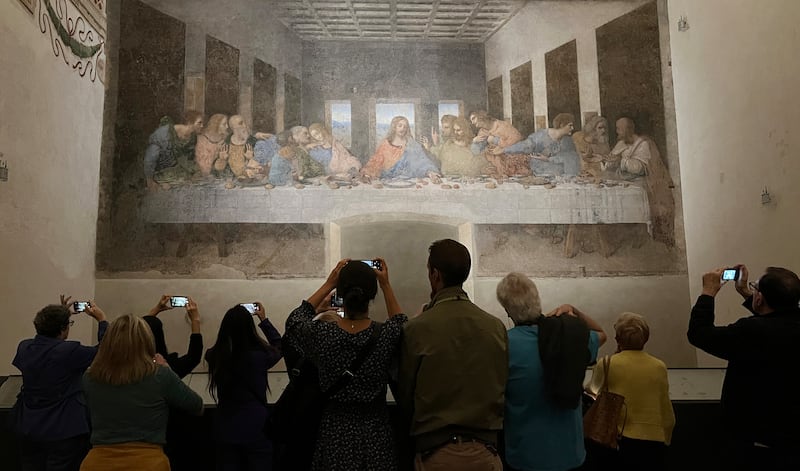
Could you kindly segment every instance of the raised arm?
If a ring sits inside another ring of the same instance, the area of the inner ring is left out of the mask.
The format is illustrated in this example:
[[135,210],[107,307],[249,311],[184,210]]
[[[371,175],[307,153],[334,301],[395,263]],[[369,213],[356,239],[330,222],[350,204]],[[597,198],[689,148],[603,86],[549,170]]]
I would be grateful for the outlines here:
[[199,310],[197,304],[190,297],[186,307],[186,312],[191,324],[191,331],[188,349],[186,354],[170,361],[170,366],[177,375],[182,378],[191,372],[200,362],[202,358],[203,344],[203,339],[200,330],[200,319]]
[[598,347],[603,345],[607,341],[607,336],[602,327],[595,320],[572,305],[568,304],[564,304],[556,308],[547,314],[547,316],[558,316],[564,314],[572,315],[584,321],[590,330],[597,333],[599,343]]
[[387,265],[384,259],[380,258],[376,258],[380,263],[380,270],[376,269],[377,278],[378,278],[379,285],[384,295],[385,302],[388,315],[390,318],[398,314],[402,313],[402,309],[396,297],[392,287],[389,281],[389,274]]

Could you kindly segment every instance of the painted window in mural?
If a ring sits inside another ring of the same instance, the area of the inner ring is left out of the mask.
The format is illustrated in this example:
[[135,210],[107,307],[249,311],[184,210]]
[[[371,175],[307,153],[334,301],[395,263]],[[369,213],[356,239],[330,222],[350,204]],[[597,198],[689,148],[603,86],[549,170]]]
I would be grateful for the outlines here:
[[443,116],[448,115],[457,117],[463,115],[463,102],[454,100],[440,100],[438,107],[438,116],[440,124]]
[[332,132],[333,138],[337,140],[343,145],[349,149],[352,145],[352,118],[351,101],[344,101],[328,100],[326,103],[326,113],[328,125]]

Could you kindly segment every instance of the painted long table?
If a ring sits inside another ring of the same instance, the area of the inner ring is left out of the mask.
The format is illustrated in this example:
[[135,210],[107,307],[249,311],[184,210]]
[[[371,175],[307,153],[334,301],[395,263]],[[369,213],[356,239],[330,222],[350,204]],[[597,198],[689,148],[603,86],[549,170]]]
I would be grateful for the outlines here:
[[632,185],[600,186],[592,184],[564,183],[551,188],[540,185],[525,186],[516,182],[507,182],[488,189],[485,183],[451,184],[449,189],[437,184],[417,185],[408,188],[376,187],[364,184],[348,188],[333,189],[325,185],[308,185],[301,189],[289,186],[267,189],[263,186],[225,189],[221,183],[210,185],[189,185],[151,192],[144,197],[142,209],[144,220],[154,223],[328,223],[352,217],[381,214],[414,214],[454,219],[475,224],[588,224],[651,223],[650,214],[646,192],[640,187]]

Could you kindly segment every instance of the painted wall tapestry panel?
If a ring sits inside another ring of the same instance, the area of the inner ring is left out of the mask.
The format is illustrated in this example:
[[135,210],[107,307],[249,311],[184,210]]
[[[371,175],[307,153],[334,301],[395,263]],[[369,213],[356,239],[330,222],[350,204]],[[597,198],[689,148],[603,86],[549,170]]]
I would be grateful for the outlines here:
[[301,125],[302,101],[302,87],[300,79],[296,78],[288,73],[284,75],[284,94],[285,98],[284,121],[285,128],[289,128]]
[[275,117],[276,110],[275,106],[277,79],[277,71],[273,66],[259,59],[254,59],[253,82],[253,129],[274,132],[276,128]]
[[501,118],[504,116],[503,98],[503,86],[502,75],[493,79],[489,80],[487,87],[488,102],[487,107],[487,111],[489,115]]
[[120,35],[118,89],[125,91],[117,96],[116,127],[117,160],[114,165],[115,179],[119,184],[113,187],[114,193],[121,191],[123,187],[144,178],[141,171],[131,173],[130,168],[141,169],[144,151],[151,133],[159,127],[162,118],[167,117],[174,121],[182,121],[184,109],[184,83],[185,25],[173,18],[136,0],[123,0],[121,4],[121,29],[127,33]]
[[[603,116],[613,119],[625,116],[633,119],[638,132],[652,137],[662,153],[666,148],[666,139],[664,121],[664,106],[657,6],[655,2],[651,2],[598,28],[596,32],[600,91],[600,102]],[[616,139],[616,129],[612,122],[609,132],[612,143]]]
[[574,125],[576,130],[580,129],[581,123],[579,84],[576,41],[573,40],[545,54],[545,61],[547,92],[547,100],[549,121],[552,125],[553,120],[559,113],[569,113],[575,118]]
[[209,115],[219,113],[227,115],[234,115],[239,113],[239,50],[232,46],[211,36],[206,36],[206,75],[205,112]]
[[[510,84],[512,123],[517,130],[524,136],[527,136],[535,131],[532,74],[532,63],[529,61],[510,71]],[[502,114],[494,117],[502,118]]]

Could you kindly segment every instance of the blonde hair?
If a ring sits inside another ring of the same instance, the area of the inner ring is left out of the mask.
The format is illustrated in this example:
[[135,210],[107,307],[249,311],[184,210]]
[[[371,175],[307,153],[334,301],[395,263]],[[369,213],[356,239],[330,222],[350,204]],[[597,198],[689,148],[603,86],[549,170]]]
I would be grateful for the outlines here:
[[642,350],[644,346],[649,339],[649,327],[643,316],[630,312],[623,312],[613,325],[616,333],[615,337],[620,350]]
[[541,303],[537,287],[534,282],[524,275],[520,273],[512,272],[505,276],[498,284],[496,290],[496,295],[498,300],[503,307],[510,318],[514,321],[515,325],[528,324],[533,323],[541,314]]
[[146,322],[142,318],[129,314],[117,319],[110,325],[101,343],[97,354],[88,372],[89,376],[96,381],[113,385],[121,385],[135,383],[154,373],[158,367],[153,360],[156,353],[153,334]]

